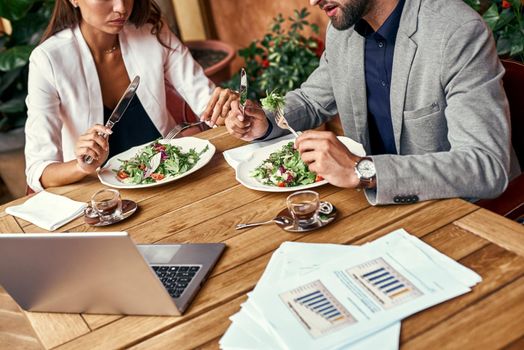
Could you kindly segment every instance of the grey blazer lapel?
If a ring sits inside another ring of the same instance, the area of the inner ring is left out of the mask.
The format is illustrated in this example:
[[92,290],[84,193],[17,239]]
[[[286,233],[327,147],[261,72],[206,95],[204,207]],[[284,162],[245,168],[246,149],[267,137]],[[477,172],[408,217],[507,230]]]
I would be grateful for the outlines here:
[[365,42],[363,37],[354,33],[349,39],[349,56],[348,60],[349,64],[349,73],[350,85],[349,92],[351,100],[353,112],[353,118],[355,122],[355,134],[358,138],[358,142],[362,143],[367,152],[369,152],[369,140],[367,128],[367,100],[365,76],[364,63],[364,46]]
[[417,49],[417,44],[411,37],[417,31],[418,15],[421,0],[406,0],[403,11],[396,39],[395,46],[392,73],[390,96],[391,106],[390,106],[395,143],[397,151],[400,155],[400,141],[402,130],[403,118],[403,114],[408,81],[411,68]]

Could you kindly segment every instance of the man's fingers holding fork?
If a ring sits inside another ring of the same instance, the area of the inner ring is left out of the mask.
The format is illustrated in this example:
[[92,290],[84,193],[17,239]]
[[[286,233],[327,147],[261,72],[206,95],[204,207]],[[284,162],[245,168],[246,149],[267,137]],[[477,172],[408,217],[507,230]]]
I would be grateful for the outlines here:
[[249,141],[260,137],[264,135],[268,127],[268,122],[264,112],[260,107],[251,101],[247,100],[243,110],[241,106],[238,101],[233,101],[231,105],[231,110],[226,121],[226,126],[229,132],[234,136]]

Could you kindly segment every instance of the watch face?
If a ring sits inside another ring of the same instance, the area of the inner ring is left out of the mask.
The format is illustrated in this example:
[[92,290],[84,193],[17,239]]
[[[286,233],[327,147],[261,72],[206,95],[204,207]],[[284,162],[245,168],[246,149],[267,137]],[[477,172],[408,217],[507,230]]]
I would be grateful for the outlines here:
[[364,178],[369,179],[375,176],[376,172],[375,167],[373,161],[372,161],[368,159],[363,159],[358,163],[357,167],[358,171],[361,175]]

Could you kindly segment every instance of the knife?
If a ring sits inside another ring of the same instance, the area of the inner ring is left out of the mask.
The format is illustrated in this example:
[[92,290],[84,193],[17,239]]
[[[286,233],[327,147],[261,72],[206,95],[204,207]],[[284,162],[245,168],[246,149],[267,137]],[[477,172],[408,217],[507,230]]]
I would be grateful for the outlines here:
[[242,113],[245,117],[244,111],[246,102],[247,102],[248,96],[248,81],[246,72],[244,68],[241,68],[240,75],[240,87],[239,92],[240,104],[242,108]]
[[[140,76],[136,76],[127,88],[123,95],[120,99],[105,125],[105,127],[111,129],[121,118],[125,112],[136,93],[140,80]],[[87,164],[91,164],[94,159],[90,156],[85,155],[83,160]],[[98,134],[107,139],[108,135],[103,133]]]

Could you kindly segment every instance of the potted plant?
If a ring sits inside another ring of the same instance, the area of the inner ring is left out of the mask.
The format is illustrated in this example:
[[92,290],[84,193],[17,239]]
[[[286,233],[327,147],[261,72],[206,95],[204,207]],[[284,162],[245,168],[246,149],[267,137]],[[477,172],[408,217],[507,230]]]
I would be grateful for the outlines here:
[[[234,49],[229,45],[223,42],[216,40],[194,40],[183,42],[189,49],[192,55],[204,69],[205,73],[211,80],[217,84],[230,78],[229,71],[229,66],[235,55]],[[180,32],[176,18],[172,0],[155,0],[160,8],[166,22],[177,37],[181,38]]]
[[48,0],[26,0],[22,1],[0,0],[0,16],[9,20],[12,27],[12,34],[3,33],[0,37],[0,131],[5,132],[24,125],[26,116],[25,100],[27,93],[27,84],[28,64],[30,53],[38,43],[51,15],[54,1]]
[[218,84],[230,78],[229,65],[235,56],[235,52],[232,46],[224,42],[216,40],[196,40],[194,41],[188,41],[184,43],[189,49],[194,59],[202,66],[207,77],[211,79],[214,83]]
[[[270,32],[264,35],[262,39],[254,40],[249,46],[238,51],[239,56],[244,58],[246,71],[249,81],[249,99],[260,99],[266,95],[266,90],[277,90],[283,94],[300,86],[319,64],[319,60],[324,48],[323,41],[318,38],[319,29],[317,25],[310,23],[307,19],[309,13],[305,7],[300,10],[294,10],[293,16],[288,17],[287,21],[281,13],[275,17],[270,27]],[[239,74],[223,85],[237,90],[239,83]],[[314,35],[306,36],[305,32],[308,27]]]
[[480,13],[492,31],[497,44],[497,53],[503,58],[511,58],[518,61],[524,62],[524,7],[521,0],[465,0],[471,7]]
[[0,175],[11,193],[15,198],[25,194],[24,158],[23,149],[25,138],[23,132],[27,112],[25,101],[27,94],[28,58],[33,48],[37,45],[50,18],[54,2],[50,0],[26,0],[22,1],[0,0],[0,16],[10,21],[12,33],[0,33],[0,136],[3,140],[0,144]]

